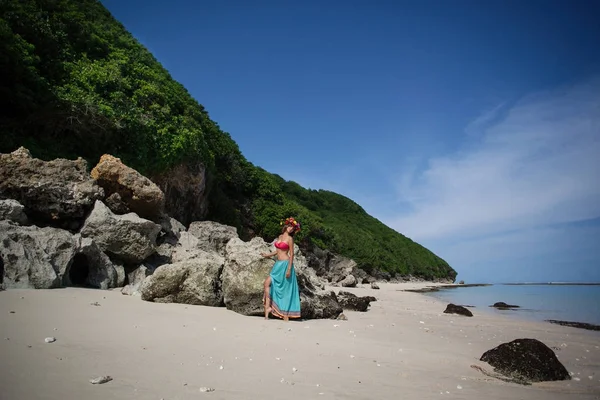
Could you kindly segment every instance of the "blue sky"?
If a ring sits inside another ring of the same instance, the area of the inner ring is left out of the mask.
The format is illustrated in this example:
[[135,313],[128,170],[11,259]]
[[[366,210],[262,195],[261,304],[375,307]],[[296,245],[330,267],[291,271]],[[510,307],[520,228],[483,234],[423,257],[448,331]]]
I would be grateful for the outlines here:
[[446,259],[465,281],[600,281],[600,30],[598,1],[509,0],[499,1],[369,1],[347,0],[313,1],[171,0],[105,0],[101,1],[204,107],[223,130],[229,132],[249,161],[306,187],[336,191],[356,201],[370,214]]

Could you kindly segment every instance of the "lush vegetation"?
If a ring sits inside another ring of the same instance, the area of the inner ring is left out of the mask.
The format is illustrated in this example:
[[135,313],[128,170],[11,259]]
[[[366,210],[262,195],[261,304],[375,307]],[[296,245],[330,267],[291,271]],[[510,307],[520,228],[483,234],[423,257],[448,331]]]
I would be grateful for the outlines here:
[[8,152],[25,145],[36,157],[47,159],[58,157],[85,157],[93,166],[102,154],[109,153],[119,157],[127,164],[151,177],[182,163],[201,163],[206,167],[210,208],[206,218],[236,226],[243,238],[258,234],[269,240],[279,232],[281,219],[293,214],[305,227],[297,239],[303,246],[327,248],[354,259],[366,270],[377,269],[432,278],[455,277],[456,273],[445,261],[370,216],[353,201],[332,192],[307,190],[253,165],[247,161],[228,133],[222,131],[205,110],[160,64],[97,0],[0,0],[0,103],[0,152]]

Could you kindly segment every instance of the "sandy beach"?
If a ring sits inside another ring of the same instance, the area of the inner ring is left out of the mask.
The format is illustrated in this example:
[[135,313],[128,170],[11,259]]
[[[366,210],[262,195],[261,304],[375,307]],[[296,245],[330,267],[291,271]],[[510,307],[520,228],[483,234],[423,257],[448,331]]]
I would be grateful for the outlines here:
[[[421,294],[401,291],[427,285],[416,283],[380,284],[381,290],[354,288],[348,290],[361,295],[373,295],[378,299],[366,313],[346,311],[347,321],[330,320],[282,321],[243,316],[222,308],[150,303],[118,292],[71,288],[47,290],[11,290],[0,292],[0,357],[3,363],[0,378],[0,398],[4,400],[37,399],[321,399],[427,399],[435,398],[486,399],[600,399],[600,333],[546,323],[528,322],[473,309],[474,318],[443,314],[446,304]],[[485,351],[516,338],[535,338],[554,348],[558,358],[574,376],[570,381],[536,383],[530,386],[509,383],[485,376],[470,365],[492,369],[478,359]],[[114,380],[94,386],[89,379],[109,374]],[[55,343],[45,343],[45,337],[56,337]],[[215,388],[213,392],[200,392],[201,387]]]

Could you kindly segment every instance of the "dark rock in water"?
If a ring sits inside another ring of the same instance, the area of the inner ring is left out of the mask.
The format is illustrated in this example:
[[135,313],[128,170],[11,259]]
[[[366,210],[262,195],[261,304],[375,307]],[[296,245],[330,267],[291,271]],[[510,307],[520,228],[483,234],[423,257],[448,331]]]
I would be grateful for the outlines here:
[[456,314],[463,315],[468,317],[472,317],[473,315],[471,311],[464,307],[459,305],[457,305],[450,303],[444,311],[444,313],[452,314]]
[[600,331],[600,325],[598,325],[587,323],[575,322],[571,321],[553,320],[545,320],[548,322],[564,326],[566,326],[584,329],[596,331]]
[[520,308],[520,306],[516,305],[512,305],[502,302],[497,302],[490,306],[495,308],[504,310],[514,308]]
[[373,296],[362,296],[367,299],[371,302],[375,302],[378,300]]
[[502,344],[492,349],[487,351],[481,356],[480,360],[486,362],[492,366],[496,372],[520,381],[531,382],[566,380],[571,379],[570,375],[551,349],[543,343],[535,339],[516,339],[511,342]]
[[360,297],[352,293],[344,291],[340,291],[338,294],[338,299],[343,309],[347,309],[352,310],[363,312],[367,311],[370,304],[371,300],[370,296],[366,296]]
[[41,225],[58,227],[75,231],[80,227],[83,220],[94,204],[96,200],[104,198],[104,192],[90,176],[87,170],[87,162],[80,157],[76,160],[58,159],[47,161],[33,158],[27,149],[22,147],[9,154],[0,154],[0,198],[18,200],[24,207],[24,211],[32,222]]

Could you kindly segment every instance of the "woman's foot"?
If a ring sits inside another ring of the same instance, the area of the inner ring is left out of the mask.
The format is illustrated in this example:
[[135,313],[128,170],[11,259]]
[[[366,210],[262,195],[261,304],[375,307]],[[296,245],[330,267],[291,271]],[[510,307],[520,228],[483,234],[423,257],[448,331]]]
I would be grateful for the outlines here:
[[289,321],[289,317],[288,316],[284,316],[283,319],[286,323],[287,322]]
[[263,299],[264,308],[265,316],[265,320],[268,320],[270,314],[272,310],[270,306],[270,301],[264,298]]

